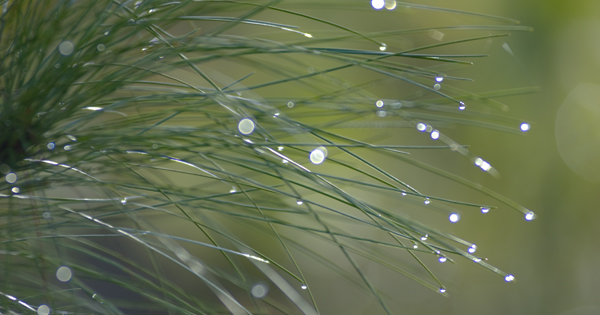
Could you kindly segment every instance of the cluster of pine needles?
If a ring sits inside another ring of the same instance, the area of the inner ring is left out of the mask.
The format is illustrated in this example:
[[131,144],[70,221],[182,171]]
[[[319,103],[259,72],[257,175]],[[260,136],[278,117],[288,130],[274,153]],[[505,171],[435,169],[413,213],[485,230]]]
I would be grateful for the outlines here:
[[[445,295],[446,288],[422,259],[437,261],[471,260],[511,282],[514,277],[477,257],[474,244],[407,215],[404,209],[415,208],[457,221],[463,208],[487,211],[495,206],[440,198],[410,186],[396,169],[399,164],[410,165],[485,194],[531,218],[531,211],[477,184],[411,157],[411,152],[453,152],[493,176],[496,169],[442,132],[444,126],[473,125],[518,133],[518,120],[469,110],[470,102],[503,110],[505,106],[493,97],[529,92],[525,89],[474,95],[451,84],[469,79],[451,74],[484,55],[440,54],[444,49],[528,30],[507,19],[479,15],[493,24],[361,31],[361,25],[346,25],[326,19],[331,13],[376,14],[368,1],[326,1],[146,0],[0,0],[0,172],[0,314],[318,314],[323,301],[316,291],[316,264],[371,296],[385,313],[393,313],[386,301],[393,297],[377,289],[364,270],[365,261],[402,275]],[[458,33],[456,41],[415,41],[409,49],[400,45],[404,37],[425,37],[433,31]],[[391,144],[389,134],[429,134],[431,138],[425,145]],[[394,97],[383,96],[377,88],[387,84],[404,86]],[[397,2],[394,6],[422,10],[447,10]],[[449,10],[446,14],[467,14]],[[385,204],[379,198],[394,200]]]

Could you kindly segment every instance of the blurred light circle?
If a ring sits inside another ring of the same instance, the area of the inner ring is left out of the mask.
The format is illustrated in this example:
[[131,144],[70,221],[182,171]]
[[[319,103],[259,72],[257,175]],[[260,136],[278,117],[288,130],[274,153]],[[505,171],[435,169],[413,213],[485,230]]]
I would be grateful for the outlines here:
[[245,135],[249,135],[250,134],[254,131],[255,127],[255,124],[251,119],[245,118],[241,120],[240,120],[238,124],[238,128],[239,132]]
[[565,162],[576,174],[585,179],[592,182],[600,182],[600,168],[598,164],[600,160],[600,86],[592,84],[580,84],[570,93],[561,106],[557,114],[555,127],[557,147],[561,156]]
[[72,273],[71,269],[65,266],[62,266],[57,270],[56,275],[58,280],[62,282],[67,282],[71,279],[72,275]]
[[383,8],[385,4],[385,1],[383,0],[372,0],[371,3],[372,7],[377,10],[379,10]]
[[260,283],[254,285],[251,290],[252,295],[256,298],[262,298],[266,296],[268,292],[268,287],[264,284]]

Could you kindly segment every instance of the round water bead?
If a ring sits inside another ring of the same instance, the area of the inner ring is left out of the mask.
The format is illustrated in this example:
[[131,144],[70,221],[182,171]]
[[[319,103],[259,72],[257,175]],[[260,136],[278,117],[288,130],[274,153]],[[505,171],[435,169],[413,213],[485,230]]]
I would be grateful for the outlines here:
[[254,121],[248,118],[243,118],[245,119],[241,119],[238,124],[238,128],[239,132],[243,134],[243,135],[247,135],[251,134],[254,130],[255,129],[255,125]]

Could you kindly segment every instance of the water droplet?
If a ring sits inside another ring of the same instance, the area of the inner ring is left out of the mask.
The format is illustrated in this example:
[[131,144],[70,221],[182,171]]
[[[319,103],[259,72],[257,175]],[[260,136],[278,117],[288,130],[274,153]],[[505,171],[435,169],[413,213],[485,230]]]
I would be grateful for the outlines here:
[[289,108],[293,108],[295,106],[294,102],[290,101],[287,103],[287,107]]
[[74,50],[74,45],[72,42],[68,41],[64,41],[60,43],[58,49],[61,55],[62,54],[64,56],[68,56],[72,54]]
[[47,148],[50,150],[56,149],[55,148],[55,144],[54,142],[50,142],[47,144]]
[[111,33],[109,31],[105,31],[104,34],[106,36],[107,36]]
[[475,258],[472,260],[476,263],[477,263],[481,262],[481,259],[479,258]]
[[150,14],[156,11],[156,9],[151,9],[147,12]]
[[19,187],[15,187],[17,186],[13,187],[12,187],[11,191],[15,194],[18,194],[20,191]]
[[237,191],[238,190],[234,187],[232,187],[229,192],[232,193],[236,193]]
[[256,298],[262,298],[266,296],[268,292],[268,287],[264,284],[260,283],[254,285],[251,290],[251,294]]
[[525,214],[525,218],[527,221],[531,221],[531,220],[535,219],[535,213],[532,211],[530,211]]
[[301,289],[305,290],[306,288],[307,290],[307,285],[303,284],[301,287]]
[[441,83],[444,79],[444,77],[440,75],[441,76],[436,76],[435,81],[439,83]]
[[431,203],[429,202],[431,202],[429,198],[425,198],[424,203],[425,204],[427,205]]
[[16,182],[17,180],[18,179],[16,174],[11,172],[12,173],[8,173],[5,177],[6,182],[10,184],[12,184]]
[[505,279],[506,282],[511,282],[515,280],[515,277],[511,274],[507,275],[506,275],[504,279]]
[[441,85],[438,83],[437,83],[433,85],[434,90],[438,91],[439,90],[441,89]]
[[433,128],[431,125],[427,125],[426,128],[426,132],[432,132]]
[[529,130],[530,130],[530,125],[527,123],[522,123],[520,126],[521,131],[526,132]]
[[38,307],[37,312],[38,315],[49,315],[50,313],[50,308],[46,305],[43,304]]
[[44,213],[43,211],[42,217],[45,219],[50,219],[51,217],[51,212],[47,211],[45,211]]
[[460,215],[457,213],[453,213],[449,215],[449,221],[453,223],[455,223],[459,221],[460,219]]
[[438,259],[439,262],[442,263],[446,262],[447,260],[447,258],[443,256],[440,256]]
[[97,50],[101,52],[105,50],[105,45],[103,44],[98,44],[97,46]]
[[425,234],[425,235],[421,237],[422,242],[423,241],[426,241],[428,238],[428,234]]
[[164,56],[159,56],[158,58],[162,60],[163,58],[164,60]]
[[484,214],[489,212],[490,210],[490,208],[488,207],[482,207],[480,208],[482,213],[484,213]]
[[385,44],[381,44],[383,45],[379,47],[380,51],[384,51],[388,48],[387,47]]
[[321,164],[325,159],[327,155],[327,149],[324,147],[318,147],[310,153],[309,160],[310,158],[311,163],[316,164]]
[[302,205],[303,204],[303,200],[299,199],[296,200],[297,205]]
[[121,199],[121,204],[124,205],[127,203],[127,198],[126,197]]
[[416,243],[413,245],[413,249],[418,249],[418,245]]
[[404,190],[401,194],[402,196],[406,196],[407,194]]
[[459,103],[459,110],[461,110],[461,111],[465,109],[466,107],[465,103],[461,101]]
[[440,294],[441,293],[445,293],[446,291],[446,289],[442,287],[442,288],[439,289]]
[[304,36],[310,38],[314,37],[313,36],[312,34],[308,33],[304,33]]
[[437,130],[433,130],[431,133],[431,137],[434,141],[435,140],[439,139],[440,135],[440,132]]
[[377,100],[375,104],[376,106],[376,107],[380,108],[384,106],[384,102],[381,100]]
[[70,145],[66,145],[62,148],[66,151],[68,151],[72,150],[72,146]]
[[396,1],[394,0],[385,0],[385,8],[389,10],[394,10],[396,7]]
[[67,135],[66,137],[70,140],[75,142],[76,140],[77,142],[77,138],[75,136],[71,135]]
[[387,112],[383,110],[378,110],[376,113],[377,116],[381,118],[385,117],[387,114]]
[[289,163],[288,162],[286,159],[282,159],[282,163],[285,164]]
[[57,279],[62,282],[67,282],[71,279],[72,275],[72,272],[70,268],[65,266],[62,266],[58,268],[56,274]]
[[152,145],[153,150],[154,149],[158,149],[159,147],[159,145],[155,143],[155,144]]
[[424,132],[426,130],[427,126],[426,124],[422,123],[417,123],[416,127],[418,131]]
[[277,112],[273,114],[273,118],[277,118],[280,114],[281,113]]
[[385,4],[385,1],[383,0],[372,0],[371,3],[372,7],[377,10],[379,10],[383,8]]
[[279,146],[278,149],[278,151],[283,151],[284,149],[284,147],[283,146]]
[[238,124],[238,128],[239,132],[245,135],[249,135],[250,134],[254,131],[255,127],[255,122],[248,118],[243,118]]
[[139,2],[138,0],[135,4],[135,8],[136,10],[143,1],[141,0]]
[[468,248],[468,252],[471,253],[471,254],[476,252],[477,248],[478,247],[474,244],[472,244],[471,247]]

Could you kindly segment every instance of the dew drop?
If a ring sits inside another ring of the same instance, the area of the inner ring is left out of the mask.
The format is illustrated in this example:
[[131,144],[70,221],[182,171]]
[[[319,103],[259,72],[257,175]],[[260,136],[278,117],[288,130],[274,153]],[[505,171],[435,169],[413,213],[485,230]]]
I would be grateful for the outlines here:
[[444,77],[442,76],[436,76],[435,81],[439,83],[441,83],[444,79]]
[[520,126],[520,130],[524,132],[528,132],[526,131],[530,130],[530,125],[527,123],[522,123]]
[[54,150],[55,148],[55,144],[54,142],[50,142],[47,144],[47,148],[50,150]]
[[5,177],[6,182],[10,184],[12,184],[16,182],[18,178],[16,174],[11,172],[12,173],[8,173]]
[[98,44],[97,46],[97,50],[100,52],[104,51],[105,49],[105,45],[103,44]]
[[293,108],[295,106],[294,102],[290,101],[287,103],[287,107],[289,108]]
[[159,56],[158,58],[162,60],[163,58],[164,60],[164,56]]
[[15,194],[21,193],[20,192],[20,191],[19,187],[15,187],[17,186],[13,187],[12,187],[11,191]]
[[314,36],[312,34],[308,33],[304,33],[304,36],[308,38],[312,38]]
[[74,45],[72,42],[68,41],[64,41],[60,43],[58,49],[61,55],[62,54],[64,56],[68,56],[72,54],[74,50]]
[[70,268],[65,266],[62,266],[58,268],[56,274],[57,279],[62,282],[67,282],[71,279],[72,275],[72,272]]
[[250,134],[254,131],[255,127],[255,122],[248,118],[243,118],[245,119],[240,120],[238,124],[238,128],[239,132],[245,135],[249,135]]
[[425,234],[425,235],[421,237],[422,242],[423,241],[426,241],[428,238],[428,234]]
[[106,36],[107,36],[111,33],[109,31],[105,31],[104,34]]
[[430,135],[433,140],[435,140],[439,139],[440,135],[440,132],[437,130],[433,130]]
[[474,244],[472,244],[471,247],[468,248],[468,252],[471,253],[471,254],[476,252],[477,246]]
[[384,43],[383,45],[379,47],[380,51],[384,51],[388,48],[387,47]]
[[77,142],[77,138],[75,136],[71,135],[67,135],[66,137],[70,140],[75,142],[76,140]]
[[438,91],[439,90],[441,89],[441,85],[438,83],[437,83],[433,85],[434,90]]
[[446,291],[446,289],[442,287],[442,288],[439,289],[440,294],[441,293],[445,293]]
[[371,3],[372,7],[377,10],[379,10],[383,8],[385,4],[385,1],[383,0],[372,0]]
[[121,200],[121,204],[124,205],[127,203],[127,198],[122,198]]
[[406,196],[407,194],[404,190],[401,194],[402,196]]
[[321,164],[325,159],[327,155],[327,151],[326,148],[321,146],[317,148],[311,152],[309,158],[312,164]]
[[299,199],[296,200],[297,205],[302,205],[303,204],[303,200]]
[[264,284],[260,283],[254,285],[251,290],[251,294],[256,298],[262,298],[266,296],[268,292],[268,287]]
[[446,262],[447,260],[447,258],[443,256],[440,256],[438,259],[439,262],[442,263]]
[[389,10],[394,10],[396,7],[396,1],[394,0],[385,0],[385,8]]
[[277,112],[273,114],[273,118],[277,118],[280,114],[281,113]]
[[278,149],[278,151],[283,151],[284,149],[284,147],[283,146],[279,146]]
[[66,145],[62,148],[66,151],[68,151],[72,150],[72,146],[70,145]]
[[301,289],[306,290],[307,289],[307,285],[303,284],[301,287]]
[[282,163],[285,164],[289,163],[288,162],[288,160],[284,159],[282,159]]
[[490,208],[488,207],[482,207],[480,208],[482,213],[484,213],[484,214],[489,212],[490,210]]
[[427,125],[426,127],[426,131],[428,132],[432,132],[433,131],[433,127],[431,125]]
[[525,214],[525,220],[530,221],[534,219],[535,219],[535,213],[532,211],[530,211]]
[[481,262],[481,259],[479,258],[475,258],[472,260],[476,263],[477,263]]
[[386,111],[382,110],[378,110],[376,113],[377,116],[381,118],[386,117],[387,113]]
[[159,145],[155,143],[155,144],[152,145],[152,148],[156,150],[157,149],[159,148]]
[[511,274],[507,275],[506,275],[504,279],[505,279],[506,282],[511,282],[515,280],[515,277]]
[[461,101],[459,103],[459,110],[461,110],[461,111],[465,109],[466,107],[465,103]]
[[37,312],[38,315],[49,315],[50,313],[50,308],[46,305],[43,304],[38,307]]
[[237,191],[235,187],[232,187],[229,192],[232,193],[236,193]]
[[457,213],[453,213],[449,215],[449,221],[453,223],[455,223],[459,221],[460,219],[460,215]]
[[425,198],[424,203],[425,204],[427,205],[431,203],[429,202],[431,202],[429,198]]
[[381,100],[377,100],[375,104],[376,106],[376,107],[380,108],[384,106],[384,102]]
[[418,131],[424,132],[426,130],[427,126],[426,124],[422,123],[417,123],[416,127]]
[[45,211],[42,215],[43,218],[46,219],[50,219],[51,217],[51,212],[47,211]]

